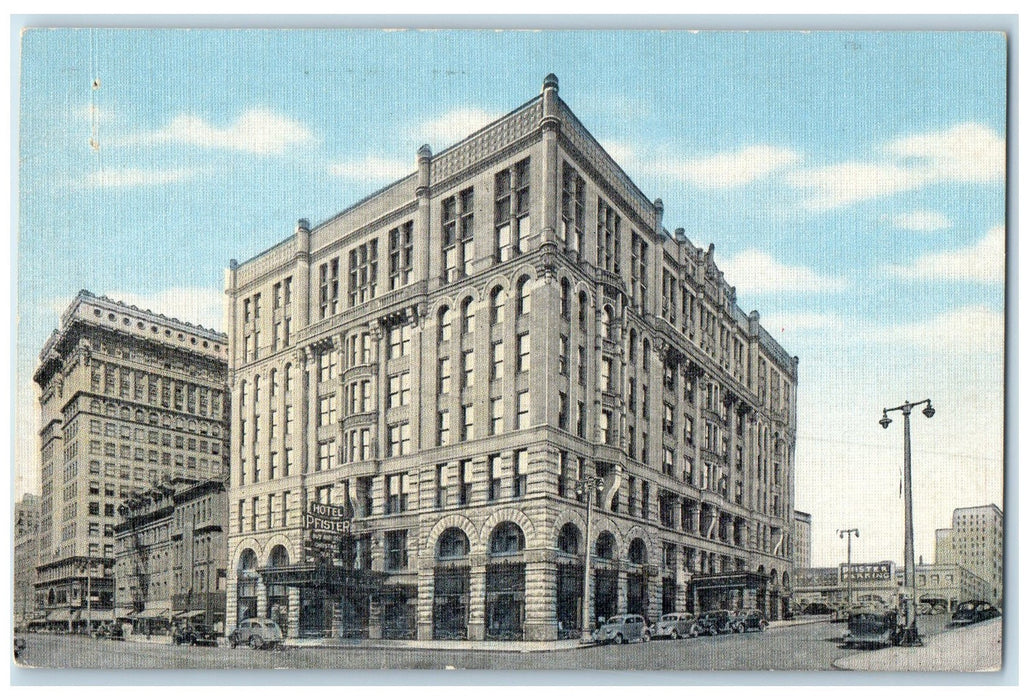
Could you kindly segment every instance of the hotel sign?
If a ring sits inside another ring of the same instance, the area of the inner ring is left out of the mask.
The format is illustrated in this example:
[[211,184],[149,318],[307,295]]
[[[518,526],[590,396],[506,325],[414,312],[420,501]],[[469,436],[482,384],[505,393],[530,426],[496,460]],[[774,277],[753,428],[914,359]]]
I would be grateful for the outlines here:
[[889,561],[885,562],[858,564],[840,564],[840,581],[844,583],[848,581],[857,582],[891,582],[893,579],[893,564]]
[[313,502],[308,504],[308,509],[304,516],[304,528],[313,534],[331,535],[342,535],[350,532],[351,520],[345,506],[337,506]]

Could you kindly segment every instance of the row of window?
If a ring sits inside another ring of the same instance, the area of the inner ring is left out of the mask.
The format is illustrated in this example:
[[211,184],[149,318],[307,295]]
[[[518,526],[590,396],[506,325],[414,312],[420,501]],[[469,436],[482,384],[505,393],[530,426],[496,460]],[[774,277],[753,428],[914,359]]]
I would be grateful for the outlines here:
[[[92,392],[105,394],[191,414],[205,417],[218,418],[222,410],[222,392],[211,388],[177,380],[156,374],[96,362],[92,364],[90,384]],[[138,415],[143,412],[137,408]]]

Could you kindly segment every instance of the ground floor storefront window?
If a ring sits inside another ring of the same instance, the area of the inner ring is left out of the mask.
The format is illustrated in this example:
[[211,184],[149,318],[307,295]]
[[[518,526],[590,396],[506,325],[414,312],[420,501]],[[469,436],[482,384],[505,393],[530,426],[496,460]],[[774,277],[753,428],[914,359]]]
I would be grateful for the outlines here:
[[646,615],[648,603],[646,575],[639,572],[639,574],[628,574],[627,579],[626,604],[626,612],[633,614]]
[[300,588],[300,599],[299,634],[303,637],[328,637],[331,633],[334,607],[331,601],[326,599],[323,591],[310,588]]
[[416,634],[416,613],[417,591],[416,587],[403,586],[385,588],[382,595],[382,635],[384,639],[413,639]]
[[495,564],[487,567],[486,576],[485,610],[486,614],[486,639],[509,640],[522,640],[524,622],[525,582],[525,564]]
[[458,568],[436,568],[434,573],[433,638],[441,640],[452,639],[467,639],[467,629],[470,573],[467,567]]
[[287,587],[282,585],[269,585],[268,589],[267,610],[266,617],[271,620],[277,623],[284,636],[288,636],[289,603],[288,596]]
[[676,612],[676,600],[678,588],[674,578],[667,577],[662,580],[662,615],[674,612]]
[[594,605],[596,618],[607,618],[618,613],[618,570],[597,570],[594,577]]
[[582,627],[581,623],[582,605],[583,571],[581,565],[567,564],[558,565],[557,576],[557,604],[558,638],[574,638],[580,636]]

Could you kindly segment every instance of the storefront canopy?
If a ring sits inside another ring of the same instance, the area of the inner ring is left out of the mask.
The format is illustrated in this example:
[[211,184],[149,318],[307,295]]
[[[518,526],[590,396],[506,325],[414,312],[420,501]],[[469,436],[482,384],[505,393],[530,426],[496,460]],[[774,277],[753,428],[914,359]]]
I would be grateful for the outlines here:
[[166,607],[149,607],[149,606],[134,616],[140,619],[168,619],[169,609]]
[[175,619],[192,619],[198,617],[204,616],[207,612],[204,610],[188,610],[184,611],[179,611],[174,614]]

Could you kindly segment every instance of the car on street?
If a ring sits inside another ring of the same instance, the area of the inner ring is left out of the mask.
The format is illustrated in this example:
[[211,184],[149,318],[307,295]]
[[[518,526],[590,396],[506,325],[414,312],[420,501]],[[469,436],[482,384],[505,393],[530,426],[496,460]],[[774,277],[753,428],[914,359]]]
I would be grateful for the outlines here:
[[731,623],[732,629],[737,633],[741,633],[754,630],[762,632],[768,627],[768,621],[760,611],[756,609],[744,609],[734,613]]
[[691,632],[691,636],[698,636],[702,634],[713,636],[732,632],[733,613],[728,610],[721,609],[708,611],[699,615],[696,620],[697,625],[695,634]]
[[1000,611],[991,604],[985,601],[979,600],[969,600],[959,604],[952,616],[949,626],[960,626],[977,623],[997,617],[1001,615]]
[[620,644],[633,641],[650,641],[650,632],[644,618],[637,614],[623,614],[621,615],[613,615],[603,622],[594,633],[594,641],[603,644],[609,643]]
[[651,633],[653,638],[659,638],[667,637],[673,640],[689,636],[691,629],[695,624],[696,617],[691,613],[687,612],[674,612],[663,615],[654,627]]
[[117,623],[105,623],[98,626],[96,630],[93,633],[94,638],[99,639],[124,640],[124,635],[122,625]]
[[875,609],[859,607],[851,611],[848,621],[848,630],[843,639],[843,646],[848,647],[878,647],[894,645],[899,638],[898,617],[897,611],[892,609]]
[[198,623],[192,623],[176,629],[173,635],[173,642],[176,644],[184,644],[188,646],[218,646],[217,638],[212,628],[206,624]]
[[273,648],[280,646],[283,640],[283,636],[278,624],[267,618],[251,618],[239,622],[235,629],[229,634],[228,639],[231,648],[241,645],[247,645],[254,649]]

